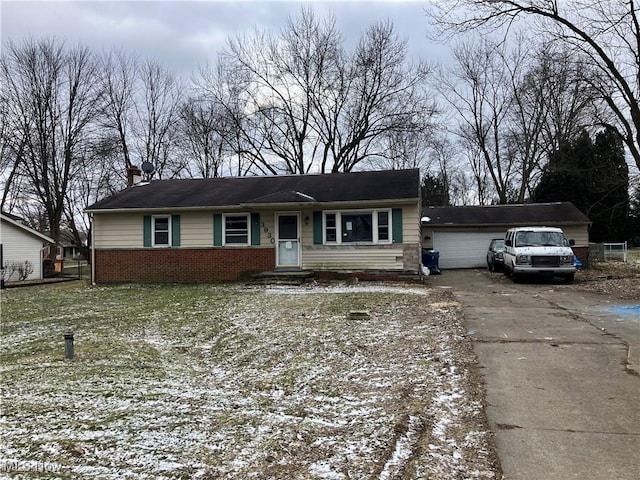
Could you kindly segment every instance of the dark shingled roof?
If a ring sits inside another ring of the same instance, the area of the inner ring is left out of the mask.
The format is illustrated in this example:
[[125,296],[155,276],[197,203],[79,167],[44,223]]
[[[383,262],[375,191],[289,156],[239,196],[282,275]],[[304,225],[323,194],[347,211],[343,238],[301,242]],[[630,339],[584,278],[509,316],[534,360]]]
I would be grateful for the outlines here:
[[496,225],[551,225],[560,223],[565,224],[584,224],[589,223],[589,219],[570,202],[559,202],[557,203],[523,204],[505,205],[477,206],[447,207],[429,207],[423,208],[423,215],[430,218],[428,225],[444,226],[448,225],[465,226]]
[[133,186],[97,202],[85,210],[89,211],[128,209],[145,209],[236,206],[248,204],[291,204],[362,201],[419,199],[420,178],[418,169],[404,170],[372,171],[326,174],[274,176],[234,177],[207,179],[187,179],[159,180]]

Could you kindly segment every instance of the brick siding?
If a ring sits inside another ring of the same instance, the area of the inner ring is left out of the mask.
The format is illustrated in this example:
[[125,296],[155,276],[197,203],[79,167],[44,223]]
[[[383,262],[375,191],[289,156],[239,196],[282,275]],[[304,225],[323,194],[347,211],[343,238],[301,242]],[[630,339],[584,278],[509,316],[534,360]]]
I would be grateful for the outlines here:
[[97,284],[129,282],[174,282],[179,283],[202,282],[217,282],[245,280],[255,273],[275,269],[275,248],[234,248],[226,247],[221,248],[192,249],[182,248],[103,250],[95,250],[95,280]]

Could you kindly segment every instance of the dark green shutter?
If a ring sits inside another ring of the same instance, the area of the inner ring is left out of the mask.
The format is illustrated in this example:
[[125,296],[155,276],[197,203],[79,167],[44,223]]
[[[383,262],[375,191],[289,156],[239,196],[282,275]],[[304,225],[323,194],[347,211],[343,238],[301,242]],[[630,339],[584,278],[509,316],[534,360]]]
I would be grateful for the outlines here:
[[214,220],[213,231],[214,246],[222,246],[222,214],[214,214],[213,219]]
[[403,229],[402,208],[393,208],[392,211],[392,239],[393,243],[403,243]]
[[152,217],[149,215],[145,215],[143,218],[143,247],[152,247]]
[[313,243],[316,245],[321,245],[323,242],[323,232],[322,211],[313,211]]
[[180,229],[180,215],[171,215],[171,231],[172,235],[171,242],[171,246],[176,247],[180,247],[180,236],[181,238]]
[[260,245],[260,213],[251,213],[251,245]]

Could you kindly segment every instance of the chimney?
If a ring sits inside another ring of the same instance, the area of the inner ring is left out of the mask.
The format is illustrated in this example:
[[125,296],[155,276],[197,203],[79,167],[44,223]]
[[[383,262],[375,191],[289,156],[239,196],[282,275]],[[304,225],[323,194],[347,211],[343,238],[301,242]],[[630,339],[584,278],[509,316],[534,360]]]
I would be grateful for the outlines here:
[[127,168],[127,188],[131,187],[141,182],[142,178],[142,173],[140,169],[136,166],[133,165]]

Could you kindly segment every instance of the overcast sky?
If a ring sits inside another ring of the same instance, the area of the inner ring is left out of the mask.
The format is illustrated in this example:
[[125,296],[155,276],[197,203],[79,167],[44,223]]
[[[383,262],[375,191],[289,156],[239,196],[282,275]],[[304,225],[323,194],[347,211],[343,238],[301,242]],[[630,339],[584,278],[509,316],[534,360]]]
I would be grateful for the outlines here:
[[124,1],[20,1],[2,0],[0,4],[1,14],[1,34],[3,42],[8,39],[19,42],[26,37],[53,36],[73,44],[80,43],[98,52],[114,47],[132,51],[144,57],[156,58],[176,73],[187,76],[201,64],[215,61],[216,55],[225,45],[226,39],[239,33],[252,31],[254,27],[278,32],[290,16],[297,16],[302,5],[312,5],[317,18],[324,18],[332,13],[347,42],[355,42],[370,24],[382,20],[391,20],[399,36],[407,40],[409,56],[415,59],[421,58],[431,62],[446,61],[448,49],[429,40],[426,35],[430,26],[424,10],[427,1],[309,1],[305,2],[285,1],[231,1],[209,0],[194,1],[174,0]]

